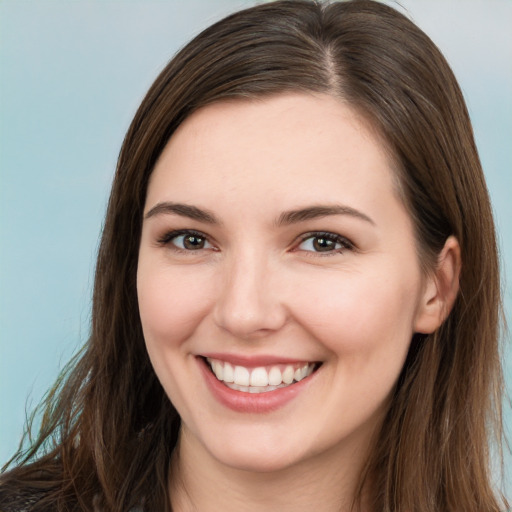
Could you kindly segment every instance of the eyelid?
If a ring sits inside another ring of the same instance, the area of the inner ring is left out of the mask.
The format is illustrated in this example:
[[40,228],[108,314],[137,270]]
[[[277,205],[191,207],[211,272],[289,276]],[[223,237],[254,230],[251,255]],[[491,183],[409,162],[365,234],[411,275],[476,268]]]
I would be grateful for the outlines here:
[[300,251],[299,246],[308,239],[315,238],[326,238],[342,245],[342,248],[324,252],[320,251],[315,251],[301,250],[305,253],[313,254],[316,256],[328,256],[342,253],[346,251],[353,251],[357,249],[354,243],[346,237],[337,233],[326,231],[313,231],[302,234],[298,237],[298,241],[294,245],[294,251]]
[[[352,251],[356,250],[355,244],[346,237],[335,232],[323,231],[311,231],[300,235],[293,244],[292,251],[301,251],[309,255],[322,256],[326,256],[338,254],[348,251]],[[185,235],[191,235],[203,238],[213,247],[202,249],[198,249],[198,252],[202,250],[219,250],[211,237],[203,232],[193,229],[179,229],[168,231],[157,239],[158,245],[165,246],[169,245],[177,237]],[[330,251],[311,251],[298,248],[302,243],[311,238],[325,238],[343,246],[341,248]],[[173,244],[173,251],[189,253],[194,251],[183,249]]]
[[[216,250],[215,245],[210,236],[200,231],[193,229],[179,229],[175,230],[167,231],[157,239],[157,244],[164,246],[171,244],[172,240],[180,236],[186,235],[190,235],[199,237],[204,239],[211,245],[212,245],[214,250]],[[195,252],[182,249],[174,245],[173,246],[173,250],[180,252]]]

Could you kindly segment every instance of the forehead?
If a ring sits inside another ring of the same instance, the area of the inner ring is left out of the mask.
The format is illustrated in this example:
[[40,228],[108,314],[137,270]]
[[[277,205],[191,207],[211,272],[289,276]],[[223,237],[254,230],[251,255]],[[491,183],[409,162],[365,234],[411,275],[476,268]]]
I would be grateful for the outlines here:
[[387,149],[369,123],[348,105],[331,96],[290,93],[262,99],[223,101],[201,108],[184,121],[173,135],[161,155],[152,174],[148,191],[147,203],[163,200],[187,199],[218,204],[243,202],[248,209],[251,205],[261,209],[263,204],[297,206],[291,203],[327,201],[332,202],[349,202],[354,208],[379,202],[379,196],[394,194],[394,173]]

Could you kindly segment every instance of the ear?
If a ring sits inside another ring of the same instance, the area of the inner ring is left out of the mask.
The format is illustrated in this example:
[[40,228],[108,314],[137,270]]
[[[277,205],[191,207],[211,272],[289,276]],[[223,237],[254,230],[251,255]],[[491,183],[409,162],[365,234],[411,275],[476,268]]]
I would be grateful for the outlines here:
[[439,255],[436,268],[427,276],[422,297],[421,298],[416,317],[414,326],[415,332],[427,334],[434,332],[443,322],[448,316],[453,306],[459,290],[459,281],[461,265],[460,245],[454,236],[450,236],[446,241],[444,246]]

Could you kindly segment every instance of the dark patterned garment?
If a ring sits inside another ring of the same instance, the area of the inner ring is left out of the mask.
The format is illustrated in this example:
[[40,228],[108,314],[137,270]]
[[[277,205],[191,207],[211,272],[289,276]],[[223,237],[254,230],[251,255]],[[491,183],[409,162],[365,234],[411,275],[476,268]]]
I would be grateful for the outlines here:
[[[32,512],[38,503],[45,495],[45,491],[38,489],[28,489],[24,492],[13,495],[0,489],[0,512]],[[38,512],[54,512],[52,505],[48,505],[43,508],[37,508]],[[143,512],[142,508],[132,508],[129,512]],[[94,508],[94,512],[101,512],[101,509],[93,503]]]
[[40,499],[44,496],[44,492],[35,489],[33,490],[27,490],[26,492],[15,495],[11,495],[4,492],[0,488],[0,512],[30,512]]

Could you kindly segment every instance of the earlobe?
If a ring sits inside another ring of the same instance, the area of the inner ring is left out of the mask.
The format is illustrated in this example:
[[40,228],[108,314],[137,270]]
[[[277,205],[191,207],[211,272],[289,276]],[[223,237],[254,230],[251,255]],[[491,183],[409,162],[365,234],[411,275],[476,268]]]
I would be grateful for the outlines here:
[[459,281],[461,266],[461,255],[459,243],[454,236],[448,237],[442,250],[439,255],[437,266],[434,270],[427,278],[424,291],[416,318],[415,325],[415,332],[419,333],[428,334],[434,332],[443,322],[448,316],[455,302],[459,289]]

